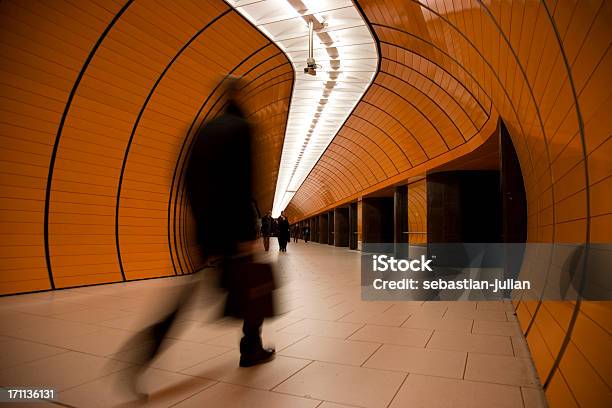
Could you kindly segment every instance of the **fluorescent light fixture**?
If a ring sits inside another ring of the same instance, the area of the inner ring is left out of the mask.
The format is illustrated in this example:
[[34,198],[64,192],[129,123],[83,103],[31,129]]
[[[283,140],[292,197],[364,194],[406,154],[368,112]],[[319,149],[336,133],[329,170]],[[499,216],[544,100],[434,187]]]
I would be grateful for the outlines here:
[[[286,53],[294,68],[295,78],[293,90],[272,211],[275,218],[287,206],[342,125],[363,95],[375,76],[379,57],[374,39],[361,15],[351,0],[228,0],[231,5],[269,37]],[[307,64],[309,39],[307,23],[314,21],[313,56],[317,65],[315,76],[303,72]]]

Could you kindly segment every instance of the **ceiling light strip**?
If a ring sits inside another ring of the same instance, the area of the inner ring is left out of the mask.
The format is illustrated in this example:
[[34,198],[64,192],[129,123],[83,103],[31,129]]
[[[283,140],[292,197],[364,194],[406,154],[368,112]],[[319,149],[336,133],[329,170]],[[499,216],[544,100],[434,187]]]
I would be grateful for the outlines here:
[[[229,4],[255,25],[281,48],[292,63],[295,73],[295,79],[272,211],[275,218],[284,210],[371,83],[376,73],[379,58],[375,41],[365,21],[351,0],[228,0]],[[314,63],[307,67],[309,51],[309,22],[313,23],[313,51]]]

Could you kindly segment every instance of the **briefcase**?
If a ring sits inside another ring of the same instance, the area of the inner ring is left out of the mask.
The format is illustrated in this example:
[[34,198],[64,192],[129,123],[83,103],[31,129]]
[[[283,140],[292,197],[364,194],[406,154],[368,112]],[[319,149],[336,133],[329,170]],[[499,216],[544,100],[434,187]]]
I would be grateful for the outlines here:
[[273,293],[276,287],[273,268],[270,264],[253,262],[249,259],[228,260],[223,269],[223,285],[228,291],[225,307],[224,315],[235,317],[241,319],[257,319],[271,317],[275,315],[274,298]]

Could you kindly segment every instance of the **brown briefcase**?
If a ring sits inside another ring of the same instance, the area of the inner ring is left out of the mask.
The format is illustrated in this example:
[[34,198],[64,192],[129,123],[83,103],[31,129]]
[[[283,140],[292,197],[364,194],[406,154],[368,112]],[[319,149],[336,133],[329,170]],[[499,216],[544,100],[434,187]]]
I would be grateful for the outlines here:
[[270,264],[264,263],[256,263],[247,258],[243,259],[234,259],[226,262],[223,268],[222,277],[223,285],[228,291],[224,315],[244,319],[254,319],[274,316],[275,311],[273,291],[276,287],[273,268]]

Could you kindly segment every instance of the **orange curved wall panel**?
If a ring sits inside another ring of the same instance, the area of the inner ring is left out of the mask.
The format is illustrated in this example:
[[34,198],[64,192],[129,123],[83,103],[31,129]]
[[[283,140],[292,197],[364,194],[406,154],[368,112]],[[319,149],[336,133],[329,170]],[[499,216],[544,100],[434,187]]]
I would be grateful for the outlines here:
[[409,243],[417,245],[422,244],[426,244],[427,240],[427,186],[426,179],[422,179],[411,183],[407,185],[408,191],[407,199],[408,207],[408,229]]
[[[610,76],[612,69],[612,3],[608,1],[499,1],[357,0],[380,44],[381,68],[373,84],[297,193],[289,208],[295,218],[308,217],[433,168],[437,157],[446,161],[464,154],[463,145],[480,144],[492,133],[492,125],[499,115],[506,122],[519,159],[528,200],[528,241],[552,243],[608,243],[612,241],[612,151],[610,103],[612,99]],[[607,406],[611,404],[611,358],[604,353],[612,347],[612,316],[610,302],[576,302],[524,301],[516,303],[518,317],[528,341],[534,361],[552,406]],[[544,278],[555,265],[543,258],[537,273]],[[360,171],[354,171],[354,162],[360,162]]]
[[1,72],[0,144],[1,237],[0,294],[13,293],[190,273],[203,265],[193,242],[194,232],[182,182],[183,169],[193,136],[201,124],[217,115],[224,107],[222,80],[228,75],[243,76],[246,114],[254,122],[256,155],[259,165],[258,201],[263,208],[271,207],[293,80],[293,68],[283,53],[254,27],[222,1],[193,2],[184,0],[166,2],[132,1],[37,1],[4,1],[0,3]]

